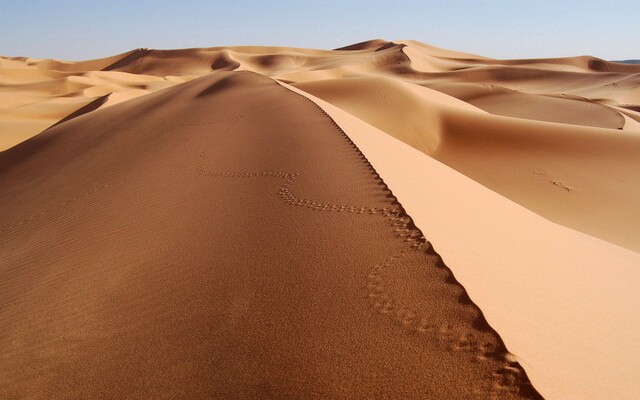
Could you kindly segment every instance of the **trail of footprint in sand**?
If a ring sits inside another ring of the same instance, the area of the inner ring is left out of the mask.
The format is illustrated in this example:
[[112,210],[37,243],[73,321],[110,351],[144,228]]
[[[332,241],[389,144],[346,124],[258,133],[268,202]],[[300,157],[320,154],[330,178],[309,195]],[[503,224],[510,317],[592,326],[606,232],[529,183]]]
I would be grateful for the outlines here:
[[[387,317],[407,332],[432,337],[448,350],[467,352],[475,363],[490,359],[500,361],[504,367],[497,371],[489,387],[481,390],[491,394],[491,398],[499,398],[508,394],[515,394],[523,387],[528,387],[528,391],[532,390],[525,372],[507,351],[503,343],[493,344],[489,337],[493,338],[494,333],[480,311],[476,321],[476,326],[485,337],[478,337],[467,330],[448,324],[434,324],[426,311],[410,306],[397,297],[386,278],[396,264],[412,252],[418,253],[431,259],[436,267],[442,269],[447,276],[447,283],[454,285],[460,289],[460,301],[473,304],[463,288],[455,279],[452,272],[444,265],[441,258],[397,201],[390,190],[365,157],[346,134],[322,108],[312,102],[332,123],[334,127],[358,154],[362,162],[366,163],[374,178],[384,189],[397,206],[381,208],[322,202],[298,197],[292,187],[300,174],[293,171],[265,170],[248,172],[228,171],[214,171],[206,169],[207,153],[224,138],[226,132],[230,132],[246,115],[241,115],[210,122],[191,122],[180,126],[191,126],[228,124],[219,135],[200,152],[200,160],[196,169],[199,175],[215,178],[248,178],[271,177],[285,180],[276,193],[286,205],[308,208],[313,211],[319,211],[360,214],[386,218],[395,237],[408,245],[406,249],[389,257],[382,262],[374,266],[366,277],[365,291],[374,311]],[[312,101],[298,94],[302,98]]]

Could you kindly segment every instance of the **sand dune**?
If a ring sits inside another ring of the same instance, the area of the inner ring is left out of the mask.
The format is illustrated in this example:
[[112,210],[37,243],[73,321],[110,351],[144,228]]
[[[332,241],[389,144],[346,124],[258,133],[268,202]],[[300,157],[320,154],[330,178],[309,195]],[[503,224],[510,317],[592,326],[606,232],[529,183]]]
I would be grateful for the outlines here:
[[45,398],[90,397],[167,398],[284,396],[334,398],[409,397],[466,398],[493,395],[505,398],[536,395],[519,365],[510,359],[503,343],[406,215],[364,157],[327,115],[311,102],[264,77],[248,73],[219,73],[61,124],[3,153],[0,159],[2,194],[2,325],[12,327],[0,339],[4,357],[0,390],[6,397],[31,396]]
[[0,369],[0,395],[10,398],[125,397],[129,398],[294,397],[538,398],[632,398],[637,391],[638,349],[633,340],[640,332],[635,314],[640,244],[640,65],[616,63],[585,56],[552,59],[498,60],[407,41],[371,40],[330,51],[279,47],[221,47],[174,50],[139,49],[98,60],[66,61],[0,56],[0,323],[11,328],[0,332],[0,350],[6,355]]

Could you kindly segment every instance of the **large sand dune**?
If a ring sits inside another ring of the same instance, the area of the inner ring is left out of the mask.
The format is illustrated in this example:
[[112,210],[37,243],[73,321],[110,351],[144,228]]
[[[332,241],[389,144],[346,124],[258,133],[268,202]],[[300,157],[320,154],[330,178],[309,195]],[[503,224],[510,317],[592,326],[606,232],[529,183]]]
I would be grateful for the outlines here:
[[584,57],[520,60],[499,60],[432,47],[418,42],[373,40],[330,51],[274,47],[237,47],[173,50],[140,49],[103,59],[76,62],[0,57],[0,324],[10,328],[0,331],[0,395],[10,398],[379,397],[462,398],[582,398],[632,398],[638,391],[638,297],[632,289],[640,284],[640,119],[640,66]]
[[2,394],[9,397],[28,395],[45,398],[84,397],[166,398],[283,396],[333,398],[409,397],[456,398],[535,395],[522,369],[508,357],[504,344],[406,215],[364,157],[338,127],[315,104],[264,77],[248,73],[221,73],[65,123],[1,154],[3,243],[2,278],[2,324],[12,328],[3,332]]

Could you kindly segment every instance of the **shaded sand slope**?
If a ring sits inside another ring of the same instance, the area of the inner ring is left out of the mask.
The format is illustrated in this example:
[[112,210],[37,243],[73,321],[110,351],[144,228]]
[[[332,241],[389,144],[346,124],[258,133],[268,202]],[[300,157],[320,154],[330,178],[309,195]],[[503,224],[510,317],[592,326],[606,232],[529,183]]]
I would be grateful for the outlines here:
[[258,74],[216,73],[194,81],[67,121],[0,154],[0,324],[5,328],[0,331],[0,398],[283,398],[487,398],[538,397],[518,363],[507,353],[502,341],[410,220],[364,157],[330,118],[313,103]]
[[488,112],[494,114],[525,119],[613,129],[623,129],[626,124],[623,114],[607,106],[579,98],[567,98],[562,96],[540,95],[530,94],[503,88],[492,85],[460,83],[437,83],[432,85],[423,85],[457,98]]
[[436,249],[479,306],[492,326],[496,328],[527,371],[535,387],[548,399],[636,399],[639,391],[640,351],[640,323],[636,315],[640,306],[640,254],[628,250],[550,222],[495,193],[450,168],[321,100],[313,98],[326,110],[365,154],[394,191],[419,228],[432,240]]

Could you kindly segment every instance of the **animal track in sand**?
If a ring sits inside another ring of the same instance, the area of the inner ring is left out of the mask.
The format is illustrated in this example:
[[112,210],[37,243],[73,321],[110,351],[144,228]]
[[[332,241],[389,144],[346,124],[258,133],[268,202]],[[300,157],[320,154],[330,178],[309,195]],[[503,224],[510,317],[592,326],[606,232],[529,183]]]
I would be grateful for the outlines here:
[[572,192],[573,190],[573,189],[565,185],[561,182],[557,180],[549,180],[552,184],[565,190],[568,192]]
[[[435,264],[434,268],[445,269],[447,274],[451,274],[442,263],[441,259],[432,249],[430,243],[426,243],[420,246],[402,250],[400,253],[394,254],[372,268],[367,276],[366,290],[369,301],[373,310],[384,316],[408,333],[435,339],[436,343],[449,351],[468,353],[474,362],[480,362],[490,359],[499,361],[502,366],[496,372],[488,387],[483,388],[483,392],[491,394],[492,398],[500,398],[509,393],[514,394],[518,392],[520,386],[528,379],[517,363],[511,360],[511,355],[502,347],[494,342],[493,334],[488,326],[482,326],[484,321],[480,321],[478,329],[471,329],[464,327],[456,326],[433,317],[434,311],[426,308],[416,307],[415,302],[404,301],[399,294],[403,290],[394,290],[388,278],[407,256],[418,253],[423,257],[431,259]],[[446,282],[445,284],[459,286],[463,290],[459,284]]]
[[[347,135],[323,109],[305,97],[299,95],[313,104],[329,119],[336,129],[368,167],[375,180],[397,205],[381,208],[333,203],[328,203],[302,198],[295,194],[294,184],[300,174],[293,171],[265,170],[252,172],[212,171],[206,168],[207,154],[211,149],[225,134],[220,135],[200,152],[200,160],[196,169],[199,175],[210,177],[239,178],[271,177],[280,179],[284,182],[276,193],[286,205],[308,208],[313,211],[340,212],[380,216],[388,219],[393,236],[409,245],[399,253],[391,256],[373,267],[365,278],[366,282],[367,296],[374,311],[385,316],[410,334],[424,335],[433,339],[449,351],[469,353],[475,363],[490,359],[498,361],[502,366],[495,374],[491,382],[485,383],[491,387],[478,388],[483,393],[490,393],[492,398],[499,398],[508,393],[517,393],[521,387],[527,385],[528,378],[517,362],[511,361],[511,357],[500,341],[496,344],[495,334],[486,321],[479,310],[475,325],[479,329],[457,327],[448,323],[439,322],[429,317],[428,310],[421,309],[402,299],[396,294],[403,290],[393,290],[387,279],[396,264],[410,254],[418,254],[431,260],[435,268],[441,269],[447,274],[446,285],[454,285],[460,293],[460,302],[472,304],[464,289],[455,279],[433,248],[395,199],[392,193],[365,157]],[[244,115],[228,118],[217,122],[230,122],[225,131],[232,129]]]
[[544,169],[536,168],[535,168],[530,171],[535,175],[538,175],[543,177],[547,179],[548,182],[554,185],[559,188],[563,189],[568,193],[572,192],[575,189],[564,184],[560,181],[559,180],[550,178],[547,173]]
[[[215,140],[209,143],[200,153],[200,161],[196,169],[200,175],[211,177],[240,178],[267,177],[273,177],[283,179],[284,181],[277,194],[287,205],[304,207],[318,211],[323,211],[342,212],[360,214],[380,215],[392,218],[400,218],[401,209],[397,207],[388,207],[382,208],[358,206],[353,206],[345,204],[331,203],[324,203],[299,197],[294,194],[291,188],[295,180],[300,174],[296,172],[289,172],[274,170],[269,170],[249,172],[218,172],[207,170],[205,167],[207,155],[211,148],[219,142],[224,135],[223,134],[218,136]],[[230,122],[231,124],[226,129],[232,129],[245,115],[238,116],[207,123],[212,124]],[[197,123],[189,123],[189,125],[197,125]],[[390,195],[392,193],[387,190]]]

